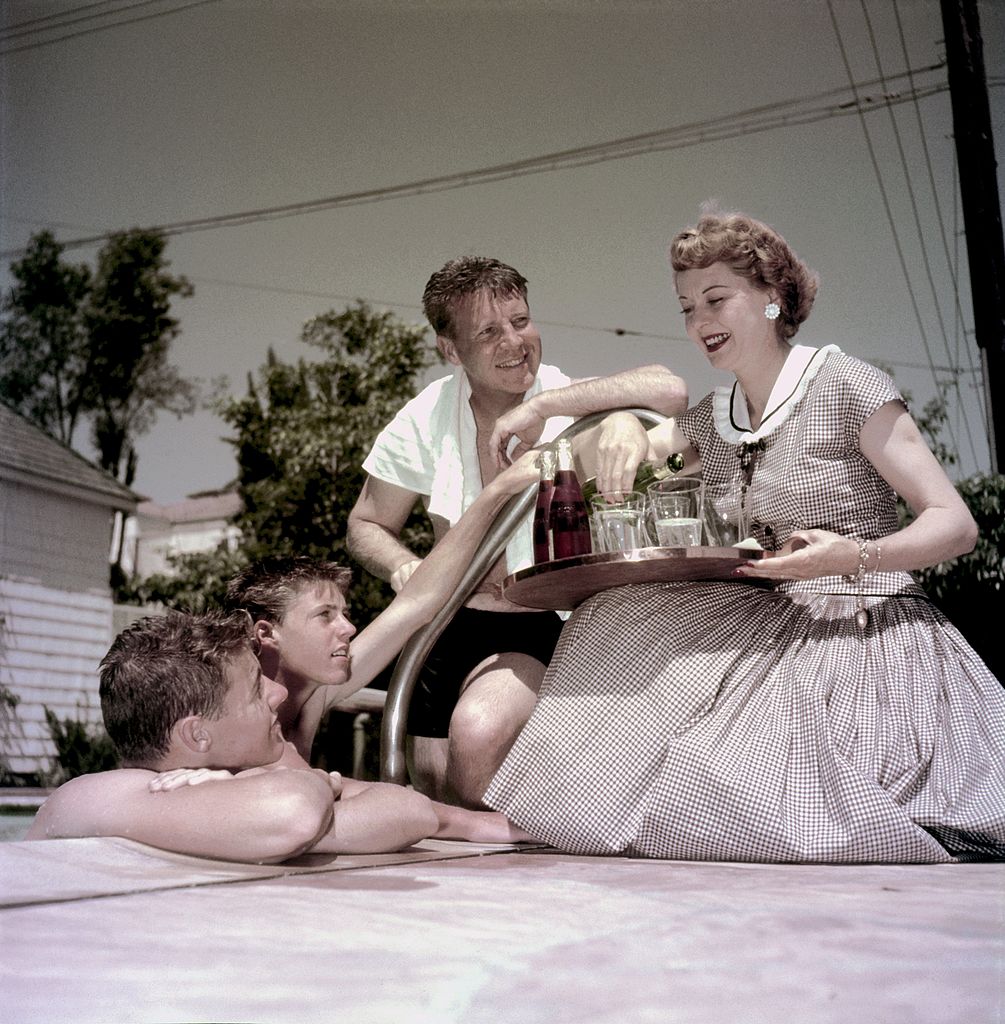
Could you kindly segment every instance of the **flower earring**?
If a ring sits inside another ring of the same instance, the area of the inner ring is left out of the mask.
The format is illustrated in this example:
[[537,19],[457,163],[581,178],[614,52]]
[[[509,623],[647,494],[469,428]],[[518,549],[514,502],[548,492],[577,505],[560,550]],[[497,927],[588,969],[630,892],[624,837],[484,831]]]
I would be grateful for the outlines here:
[[764,314],[767,319],[773,321],[779,317],[781,311],[778,302],[772,301],[765,305]]

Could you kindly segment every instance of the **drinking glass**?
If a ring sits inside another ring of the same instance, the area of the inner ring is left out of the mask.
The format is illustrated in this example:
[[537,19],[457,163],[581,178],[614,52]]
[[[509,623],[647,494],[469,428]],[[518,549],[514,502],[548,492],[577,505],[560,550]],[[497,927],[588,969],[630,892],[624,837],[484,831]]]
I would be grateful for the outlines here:
[[746,536],[748,531],[743,528],[742,487],[740,480],[715,483],[702,482],[702,515],[707,543],[711,546],[728,547],[736,544]]
[[646,533],[644,514],[644,496],[640,491],[621,492],[618,499],[609,499],[598,493],[590,499],[592,520],[598,550],[604,552],[625,551],[648,546],[649,540]]
[[693,477],[672,477],[654,483],[648,489],[649,510],[658,545],[662,547],[684,547],[700,545],[702,532],[701,493],[701,480]]

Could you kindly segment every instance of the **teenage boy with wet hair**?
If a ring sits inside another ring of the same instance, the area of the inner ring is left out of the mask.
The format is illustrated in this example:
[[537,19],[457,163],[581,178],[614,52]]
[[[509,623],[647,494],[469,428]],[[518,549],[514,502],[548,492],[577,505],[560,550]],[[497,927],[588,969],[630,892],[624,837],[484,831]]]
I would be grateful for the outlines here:
[[264,674],[253,652],[248,617],[242,613],[195,616],[171,613],[143,619],[121,632],[102,662],[100,691],[104,724],[121,757],[122,768],[75,778],[58,789],[39,810],[26,838],[43,839],[119,836],[178,853],[229,860],[275,863],[305,852],[366,853],[394,851],[431,836],[501,842],[530,838],[494,812],[473,812],[437,805],[417,792],[396,786],[357,782],[302,765],[287,766],[287,748],[277,714],[287,692]]
[[390,662],[416,628],[428,621],[452,591],[479,540],[503,503],[537,479],[531,454],[496,479],[392,603],[355,641],[350,677],[349,639],[357,632],[344,616],[348,571],[330,563],[295,562],[257,578],[253,569],[233,582],[232,600],[249,605],[249,612],[197,617],[177,613],[142,620],[119,635],[102,664],[100,692],[106,727],[122,758],[122,769],[71,779],[44,803],[27,835],[31,839],[117,835],[178,852],[230,860],[276,861],[304,852],[385,852],[431,836],[498,842],[531,838],[494,812],[473,812],[440,804],[404,787],[346,779],[309,768],[308,759],[314,732],[326,707],[362,687]]

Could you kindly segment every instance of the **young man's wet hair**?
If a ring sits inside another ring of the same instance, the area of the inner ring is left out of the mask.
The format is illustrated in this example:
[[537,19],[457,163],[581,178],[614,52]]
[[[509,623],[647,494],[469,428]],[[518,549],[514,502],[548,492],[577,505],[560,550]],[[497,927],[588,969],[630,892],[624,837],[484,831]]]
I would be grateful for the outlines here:
[[226,595],[227,607],[232,610],[242,610],[248,613],[253,621],[281,622],[289,607],[307,587],[323,584],[334,586],[345,596],[352,577],[351,570],[334,562],[320,561],[301,556],[269,558],[249,565],[229,582]]
[[122,761],[137,765],[149,764],[168,751],[173,726],[184,717],[194,714],[213,719],[222,713],[228,690],[226,666],[244,651],[251,651],[251,621],[244,612],[191,615],[174,612],[138,620],[120,633],[101,662],[99,691],[105,728]]

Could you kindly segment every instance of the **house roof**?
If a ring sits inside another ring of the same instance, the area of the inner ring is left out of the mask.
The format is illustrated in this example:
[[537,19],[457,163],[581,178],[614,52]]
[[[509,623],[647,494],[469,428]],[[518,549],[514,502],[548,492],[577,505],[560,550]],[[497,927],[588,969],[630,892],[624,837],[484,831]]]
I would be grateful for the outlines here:
[[143,501],[136,509],[137,515],[166,521],[172,524],[181,524],[207,522],[232,519],[241,509],[241,499],[235,490],[220,491],[193,495],[184,500],[167,504],[157,504],[151,501]]
[[9,479],[42,489],[70,495],[117,509],[132,510],[142,498],[103,470],[93,464],[68,446],[53,438],[5,404],[0,401],[0,478]]

